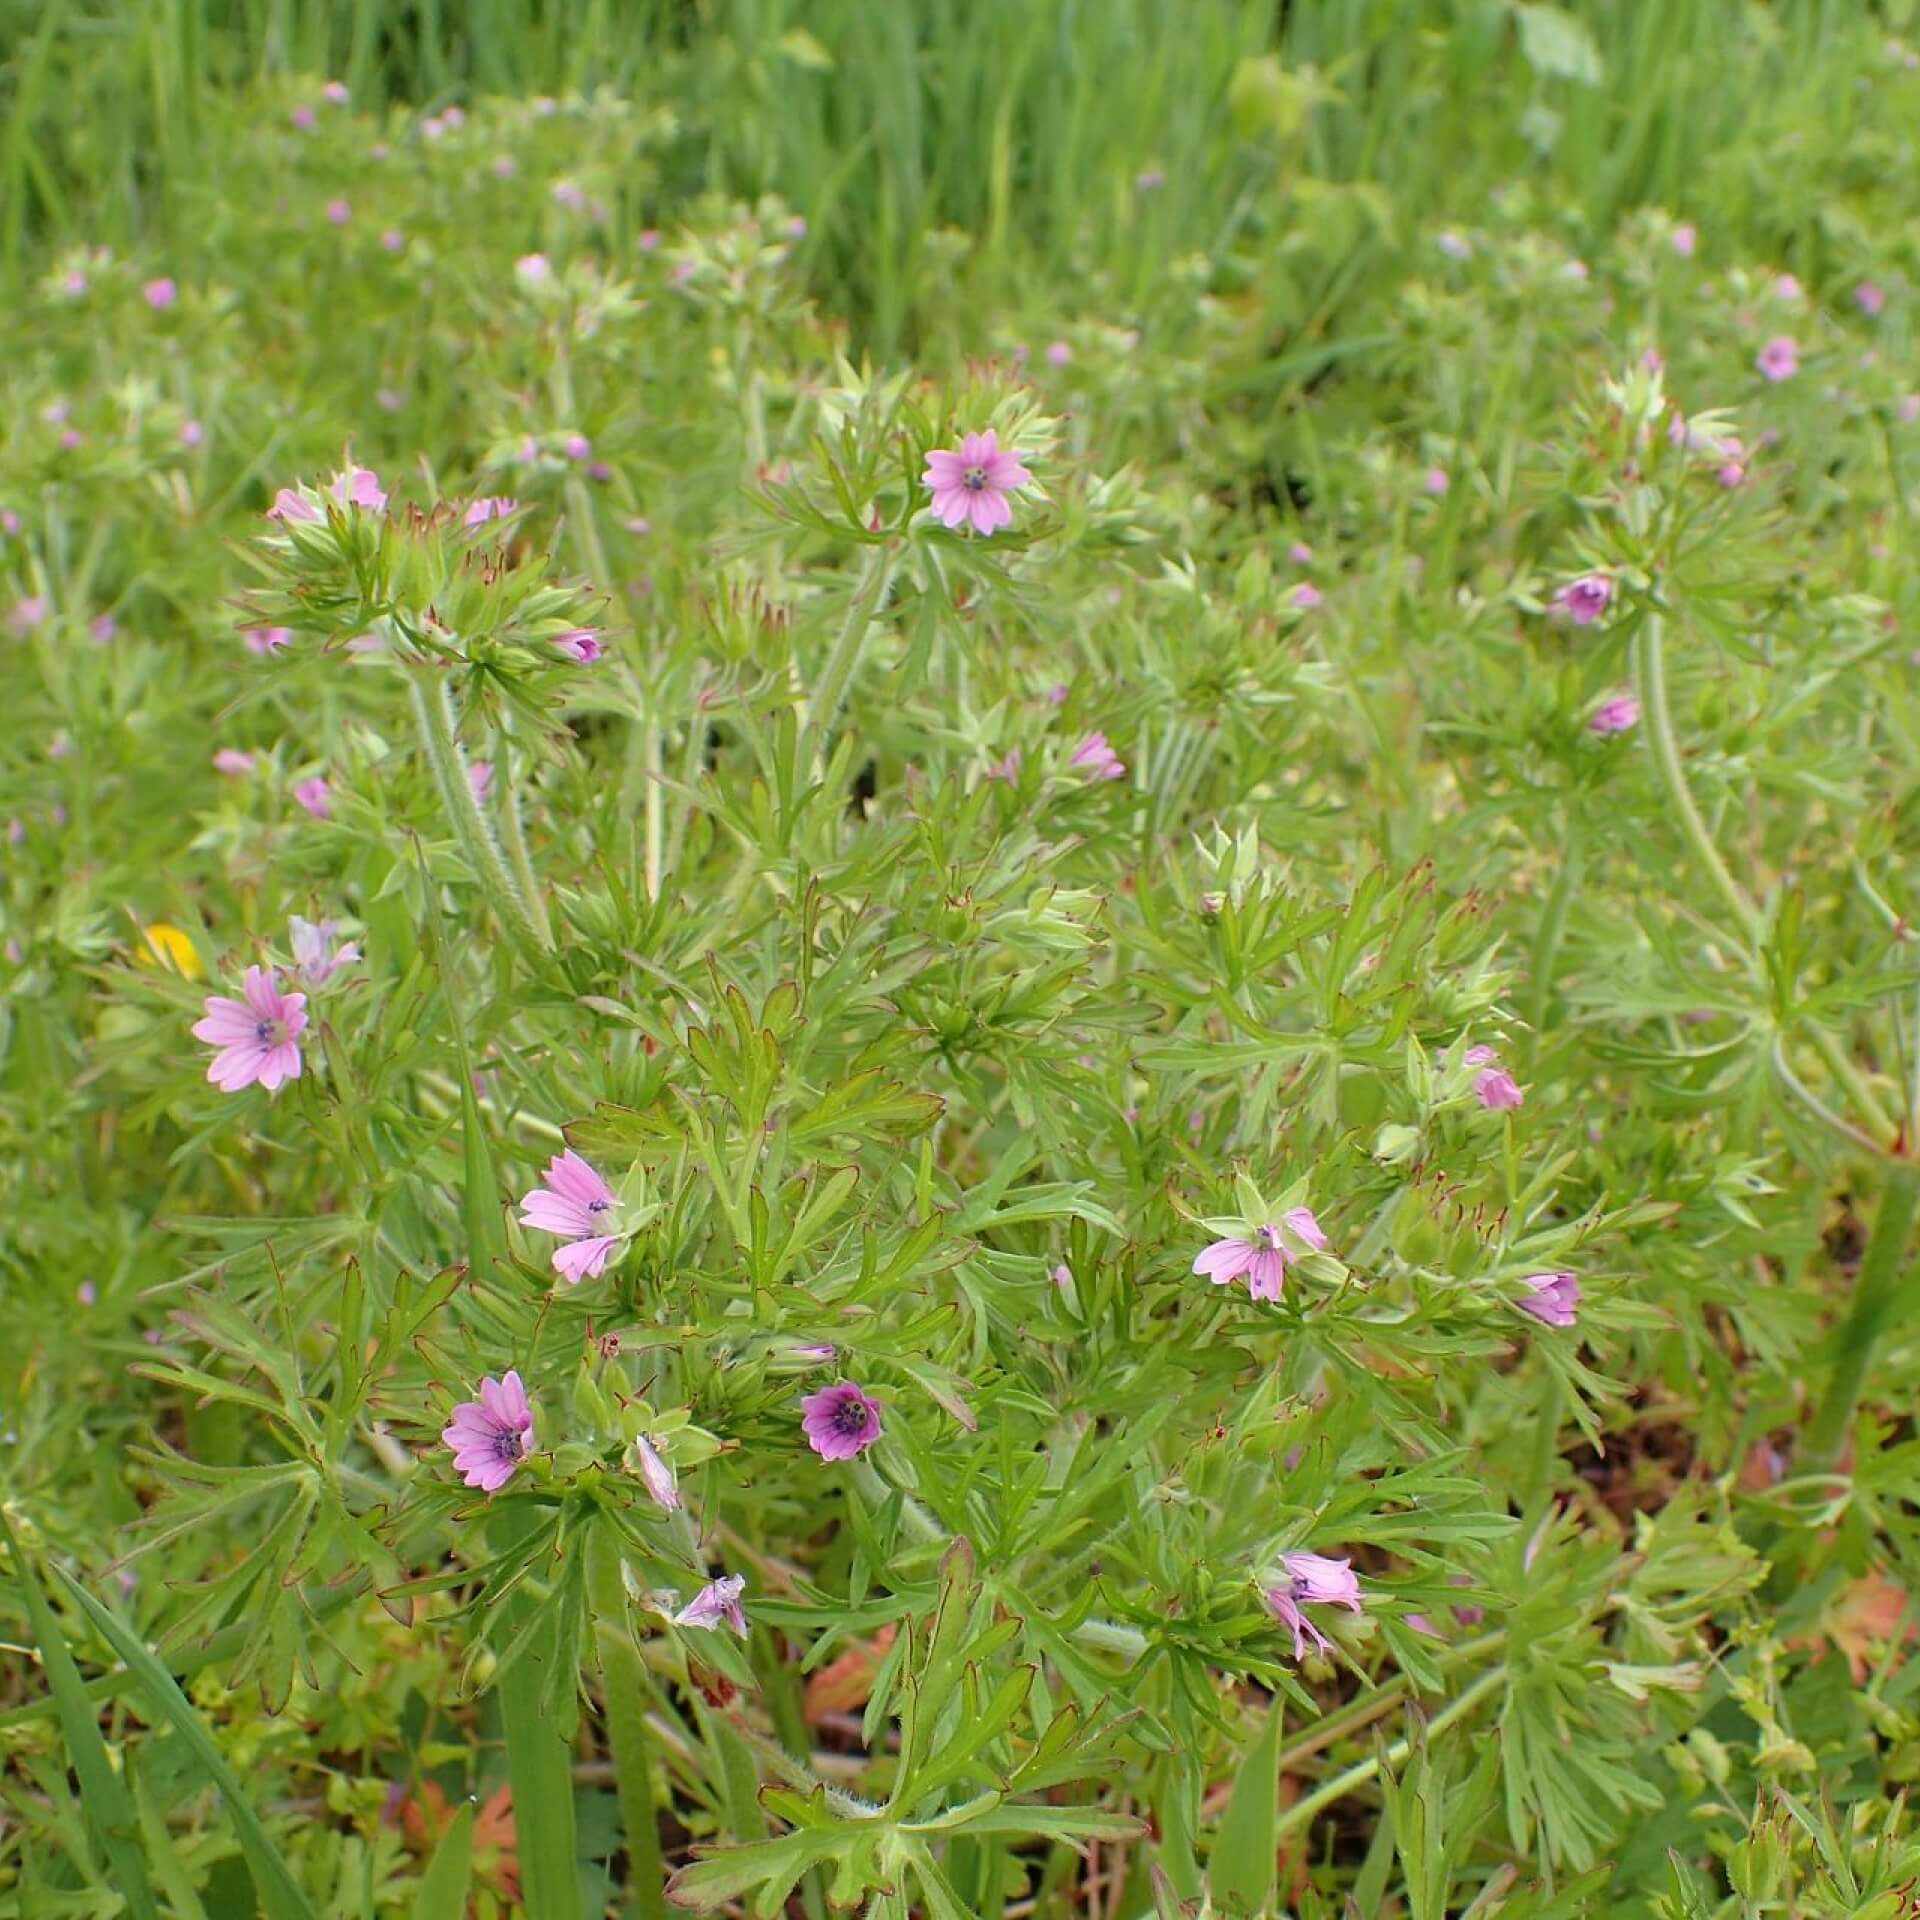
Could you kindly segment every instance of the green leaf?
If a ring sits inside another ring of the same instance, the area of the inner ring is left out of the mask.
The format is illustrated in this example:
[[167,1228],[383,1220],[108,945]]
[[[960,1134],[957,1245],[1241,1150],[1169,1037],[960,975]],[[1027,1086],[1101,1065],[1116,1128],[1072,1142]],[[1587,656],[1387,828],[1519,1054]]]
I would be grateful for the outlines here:
[[158,1920],[158,1913],[135,1832],[138,1821],[132,1801],[99,1730],[96,1715],[59,1625],[2,1512],[0,1530],[14,1564],[70,1758],[81,1787],[81,1801],[88,1824],[107,1857],[115,1884],[135,1920]]
[[414,1920],[465,1920],[472,1865],[472,1834],[475,1817],[475,1806],[470,1800],[460,1811],[439,1842],[415,1898]]
[[1209,1865],[1209,1884],[1213,1900],[1229,1913],[1260,1914],[1271,1905],[1275,1882],[1278,1765],[1282,1712],[1277,1698],[1270,1706],[1264,1728],[1244,1758],[1216,1836]]
[[209,1733],[176,1683],[146,1645],[78,1583],[56,1568],[55,1575],[143,1687],[153,1708],[172,1727],[197,1771],[222,1794],[266,1920],[315,1920],[314,1912]]

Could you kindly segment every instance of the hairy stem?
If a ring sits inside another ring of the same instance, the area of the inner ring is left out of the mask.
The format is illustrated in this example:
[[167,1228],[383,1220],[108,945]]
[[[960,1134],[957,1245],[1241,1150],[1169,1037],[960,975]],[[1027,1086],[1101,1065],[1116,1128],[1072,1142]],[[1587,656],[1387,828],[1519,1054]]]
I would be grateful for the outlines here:
[[875,615],[884,604],[898,558],[892,543],[871,546],[865,559],[844,624],[810,694],[802,720],[803,741],[817,746],[824,761],[825,738],[839,714],[856,672]]
[[629,1604],[622,1575],[618,1537],[612,1525],[600,1517],[592,1529],[587,1549],[589,1597],[596,1627],[616,1791],[628,1853],[628,1910],[651,1920],[666,1920],[665,1877],[652,1784],[651,1752],[645,1713],[648,1685],[645,1667],[632,1635]]
[[517,791],[518,769],[510,728],[503,724],[496,759],[496,791],[502,838],[524,898],[544,944],[552,945],[551,927],[526,839]]

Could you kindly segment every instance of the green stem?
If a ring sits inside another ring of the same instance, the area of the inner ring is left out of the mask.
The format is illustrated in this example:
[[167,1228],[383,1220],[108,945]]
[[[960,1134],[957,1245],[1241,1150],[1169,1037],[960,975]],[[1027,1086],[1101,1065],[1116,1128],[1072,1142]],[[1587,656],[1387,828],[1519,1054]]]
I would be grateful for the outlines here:
[[1579,883],[1583,863],[1577,827],[1569,826],[1559,857],[1559,868],[1541,918],[1532,961],[1528,1015],[1527,1058],[1529,1069],[1537,1059],[1551,992],[1554,965],[1572,899]]
[[442,806],[462,852],[510,935],[536,956],[552,949],[551,934],[544,937],[506,864],[492,830],[472,790],[465,760],[458,743],[449,692],[444,676],[437,669],[419,668],[409,673],[410,692],[421,739],[440,792]]
[[1635,671],[1646,734],[1665,788],[1671,814],[1706,875],[1728,905],[1750,952],[1759,946],[1763,931],[1759,914],[1726,865],[1697,808],[1687,784],[1673,728],[1665,687],[1662,622],[1659,616],[1649,614],[1634,641]]
[[[1272,1830],[1275,1841],[1308,1823],[1322,1810],[1374,1778],[1380,1770],[1383,1759],[1378,1754],[1351,1767],[1279,1815]],[[1427,1726],[1427,1738],[1433,1738],[1466,1715],[1506,1679],[1505,1667],[1498,1667],[1485,1674]],[[1384,1756],[1387,1766],[1398,1766],[1412,1750],[1412,1740],[1402,1739],[1389,1748]]]
[[589,1599],[597,1630],[609,1741],[629,1863],[628,1909],[650,1920],[667,1920],[664,1864],[659,1839],[645,1707],[649,1687],[644,1663],[633,1638],[617,1533],[610,1521],[600,1518],[591,1530],[587,1550]]
[[855,587],[847,618],[814,686],[802,718],[802,742],[818,741],[824,749],[825,736],[838,717],[856,672],[870,627],[886,596],[898,560],[891,542],[870,547]]
[[497,752],[496,781],[502,836],[523,896],[545,946],[552,946],[551,926],[526,840],[517,791],[518,772],[510,728],[503,723]]
[[1809,1030],[1813,1042],[1835,1079],[1852,1101],[1856,1112],[1886,1150],[1890,1150],[1899,1137],[1896,1124],[1864,1076],[1849,1057],[1837,1039],[1824,1027],[1812,1025]]
[[1839,1353],[1824,1397],[1809,1428],[1800,1457],[1805,1472],[1828,1470],[1840,1454],[1852,1426],[1874,1353],[1899,1301],[1908,1247],[1916,1215],[1920,1210],[1920,1166],[1899,1162],[1890,1166],[1877,1217],[1854,1287],[1851,1307],[1839,1336]]

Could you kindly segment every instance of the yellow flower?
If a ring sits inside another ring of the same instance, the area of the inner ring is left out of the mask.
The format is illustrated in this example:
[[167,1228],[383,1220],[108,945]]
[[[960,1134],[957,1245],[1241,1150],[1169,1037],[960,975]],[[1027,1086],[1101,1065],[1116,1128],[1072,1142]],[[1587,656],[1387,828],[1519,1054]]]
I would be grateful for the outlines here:
[[189,979],[200,980],[204,972],[199,956],[189,936],[171,924],[155,922],[143,930],[144,946],[135,955],[144,964],[165,967]]

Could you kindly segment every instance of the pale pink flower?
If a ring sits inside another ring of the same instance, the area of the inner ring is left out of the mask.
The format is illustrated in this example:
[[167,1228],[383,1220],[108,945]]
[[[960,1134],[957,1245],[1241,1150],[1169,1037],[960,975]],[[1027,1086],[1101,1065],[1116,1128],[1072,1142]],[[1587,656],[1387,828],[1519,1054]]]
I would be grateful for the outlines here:
[[1311,564],[1314,558],[1313,548],[1304,542],[1295,540],[1288,549],[1288,558],[1292,563],[1303,566]]
[[407,244],[406,234],[400,230],[390,228],[383,231],[380,237],[380,244],[383,250],[393,255],[403,252]]
[[1484,1044],[1478,1044],[1467,1049],[1463,1056],[1463,1064],[1470,1067],[1489,1065],[1497,1061],[1498,1056],[1494,1048]]
[[310,985],[317,988],[325,985],[334,973],[360,959],[359,950],[354,942],[335,944],[336,923],[330,919],[314,924],[297,915],[290,918],[289,942],[297,973]]
[[544,1185],[529,1192],[521,1199],[520,1224],[568,1241],[553,1256],[552,1266],[571,1284],[601,1274],[612,1251],[620,1245],[621,1235],[604,1233],[617,1206],[616,1196],[601,1176],[581,1156],[569,1150],[549,1160]]
[[535,1417],[518,1370],[509,1370],[500,1380],[484,1376],[479,1387],[479,1401],[456,1404],[440,1438],[453,1454],[453,1464],[467,1485],[492,1494],[506,1484],[531,1449]]
[[156,311],[165,311],[176,303],[178,292],[175,281],[169,277],[160,277],[146,283],[143,289],[143,296],[149,306]]
[[97,1303],[98,1293],[96,1284],[91,1281],[82,1281],[76,1289],[77,1300],[82,1306],[91,1307]]
[[505,518],[519,510],[519,503],[512,498],[501,496],[478,497],[470,503],[463,517],[463,524],[467,527],[475,527],[495,519]]
[[684,1504],[671,1469],[645,1435],[639,1435],[633,1444],[638,1460],[641,1477],[656,1505],[666,1512],[678,1511]]
[[104,645],[112,641],[117,632],[117,621],[111,613],[103,613],[98,615],[89,623],[89,636],[96,644]]
[[1876,282],[1864,281],[1854,290],[1854,299],[1864,314],[1871,318],[1876,317],[1883,311],[1886,300],[1885,292]]
[[1069,1290],[1073,1283],[1073,1275],[1070,1267],[1065,1262],[1056,1264],[1050,1269],[1049,1277],[1056,1286],[1063,1291]]
[[180,444],[189,449],[198,448],[204,441],[204,430],[199,420],[187,419],[180,428],[178,436]]
[[636,243],[639,251],[643,253],[652,253],[658,250],[662,236],[658,229],[645,229],[638,234]]
[[1461,262],[1471,256],[1471,244],[1455,230],[1443,230],[1436,238],[1436,247],[1446,258]]
[[346,225],[351,217],[351,206],[344,198],[335,198],[326,203],[325,216],[329,223],[337,227]]
[[1633,693],[1620,693],[1610,697],[1591,715],[1588,725],[1591,731],[1600,736],[1613,736],[1630,730],[1637,725],[1640,716],[1639,703]]
[[1674,253],[1681,258],[1690,258],[1694,254],[1697,240],[1696,228],[1690,223],[1683,223],[1675,228],[1671,237],[1671,243]]
[[1031,483],[1031,476],[1013,451],[1000,448],[995,430],[965,435],[959,450],[930,450],[922,482],[932,490],[934,515],[949,529],[970,521],[972,529],[985,536],[1011,523],[1012,513],[1006,495]]
[[247,650],[257,655],[265,656],[284,651],[292,645],[294,638],[293,630],[281,627],[268,627],[244,630],[242,637]]
[[1605,613],[1613,598],[1613,583],[1606,574],[1592,573],[1578,578],[1562,586],[1555,595],[1555,601],[1578,626],[1590,625]]
[[1424,490],[1431,496],[1444,496],[1450,489],[1450,478],[1446,471],[1437,467],[1427,470],[1423,480]]
[[715,1579],[700,1591],[694,1599],[672,1617],[673,1624],[713,1631],[724,1623],[743,1639],[748,1635],[748,1624],[739,1598],[745,1587],[744,1576],[732,1575]]
[[1912,424],[1920,420],[1920,393],[1910,393],[1902,397],[1897,406],[1897,416],[1903,424]]
[[1245,1276],[1251,1299],[1278,1302],[1282,1297],[1285,1272],[1289,1259],[1299,1257],[1297,1249],[1289,1245],[1288,1235],[1313,1251],[1324,1251],[1329,1243],[1310,1208],[1288,1209],[1279,1222],[1254,1225],[1245,1236],[1226,1237],[1211,1244],[1193,1261],[1192,1272],[1206,1277],[1216,1286],[1230,1285]]
[[1001,759],[988,767],[985,778],[990,781],[1003,781],[1010,785],[1017,783],[1022,767],[1022,750],[1014,746]]
[[1127,770],[1125,764],[1112,749],[1104,733],[1097,732],[1088,736],[1072,754],[1069,764],[1086,771],[1091,778],[1103,780],[1123,779]]
[[494,770],[492,762],[482,759],[470,762],[468,768],[468,779],[471,792],[476,800],[484,802],[490,796]]
[[1716,478],[1719,485],[1725,490],[1734,490],[1743,485],[1747,477],[1746,468],[1737,460],[1727,460],[1716,470]]
[[1572,1272],[1560,1271],[1528,1276],[1520,1283],[1528,1292],[1513,1303],[1518,1309],[1550,1326],[1568,1328],[1575,1324],[1581,1291],[1577,1277]]
[[312,817],[322,820],[330,818],[332,813],[332,799],[330,785],[323,776],[313,776],[296,784],[292,790],[293,799]]
[[88,292],[89,284],[87,274],[78,270],[71,270],[65,275],[62,282],[62,289],[68,297],[80,298]]
[[1340,1605],[1357,1614],[1363,1610],[1361,1591],[1348,1558],[1336,1559],[1304,1551],[1281,1555],[1286,1584],[1268,1589],[1265,1597],[1270,1608],[1293,1635],[1295,1660],[1304,1658],[1308,1636],[1320,1652],[1330,1651],[1330,1643],[1302,1609],[1306,1604]]
[[1756,369],[1770,382],[1778,383],[1795,375],[1798,370],[1798,352],[1797,343],[1792,336],[1776,336],[1765,344],[1756,359]]
[[44,595],[23,596],[15,605],[9,616],[9,624],[15,633],[24,634],[33,630],[44,622],[50,610],[50,603]]
[[463,109],[457,105],[450,105],[443,110],[441,117],[445,125],[451,129],[457,129],[463,126],[466,117]]
[[1795,303],[1802,297],[1802,287],[1796,276],[1791,273],[1783,273],[1777,276],[1773,284],[1773,290],[1776,297],[1786,303]]
[[1300,582],[1291,589],[1288,599],[1290,605],[1297,610],[1310,611],[1323,604],[1324,596],[1312,582]]
[[1045,356],[1049,365],[1057,369],[1065,367],[1070,364],[1073,357],[1071,346],[1066,341],[1056,340],[1048,345]]
[[241,776],[251,774],[255,764],[253,755],[245,751],[231,748],[222,748],[213,755],[212,764],[217,771],[227,776]]
[[592,452],[592,441],[582,433],[575,431],[567,435],[563,442],[563,450],[567,458],[574,461],[585,461]]
[[377,511],[385,510],[389,496],[381,487],[377,474],[370,470],[351,465],[334,477],[327,490],[337,504],[344,509],[349,507]]
[[64,451],[75,451],[86,443],[86,436],[77,429],[69,427],[60,434],[58,444]]
[[824,1460],[840,1461],[854,1458],[878,1440],[882,1430],[882,1406],[852,1382],[844,1380],[801,1399],[803,1427],[809,1446]]
[[516,279],[525,287],[541,286],[552,279],[552,269],[544,254],[532,253],[521,257],[515,262],[514,271]]
[[271,1095],[281,1084],[299,1076],[303,1067],[297,1038],[307,1026],[306,995],[281,993],[270,971],[257,965],[247,968],[242,987],[242,1000],[209,995],[204,1002],[204,1017],[191,1028],[193,1036],[216,1049],[206,1077],[225,1092],[237,1092],[257,1082]]
[[570,211],[578,211],[586,205],[586,194],[578,184],[570,180],[563,179],[555,182],[551,189],[551,197],[556,204]]
[[296,489],[283,487],[277,493],[265,517],[287,524],[320,522],[325,518],[323,509]]
[[1503,1069],[1495,1067],[1481,1071],[1474,1083],[1474,1093],[1482,1107],[1491,1111],[1504,1111],[1518,1108],[1523,1104],[1524,1096],[1522,1090],[1510,1074]]
[[315,123],[315,115],[311,106],[302,103],[294,109],[291,116],[293,125],[302,131],[311,129]]
[[516,164],[512,156],[502,153],[495,156],[490,163],[490,170],[495,178],[503,180],[512,178],[516,171]]
[[601,658],[605,651],[604,643],[596,631],[582,628],[566,631],[554,637],[553,643],[561,652],[580,664],[589,664]]
[[338,106],[345,106],[350,101],[350,91],[344,83],[336,79],[326,83],[322,90],[324,99],[329,103]]

